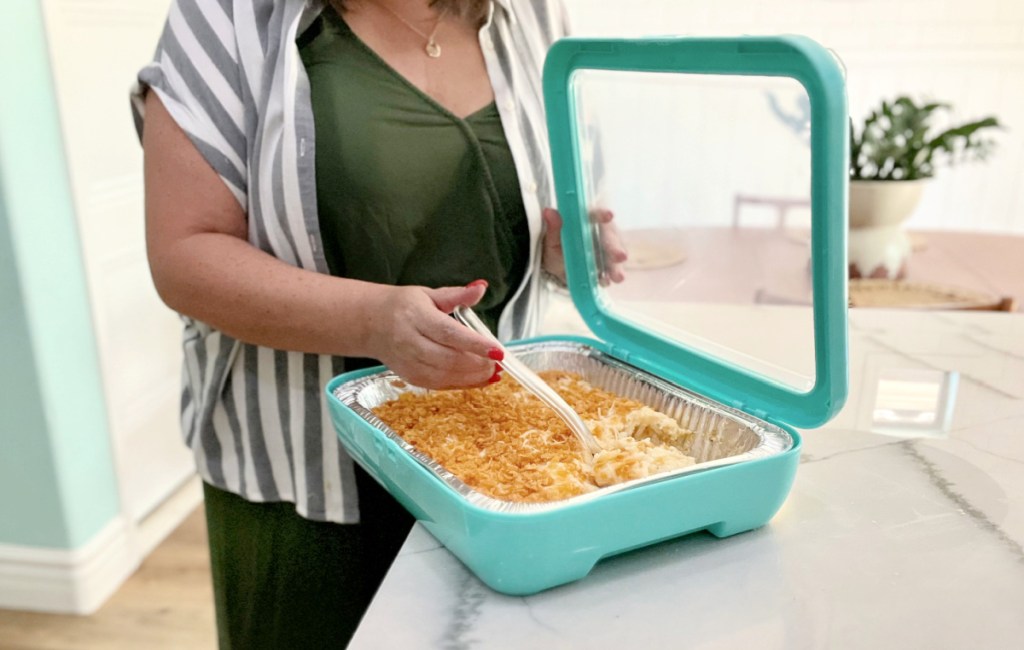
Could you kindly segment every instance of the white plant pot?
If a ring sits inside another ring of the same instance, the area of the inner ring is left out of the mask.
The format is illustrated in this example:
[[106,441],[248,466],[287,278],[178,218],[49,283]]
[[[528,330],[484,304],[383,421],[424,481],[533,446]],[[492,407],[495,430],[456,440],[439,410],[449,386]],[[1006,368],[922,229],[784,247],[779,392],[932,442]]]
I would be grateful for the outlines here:
[[909,181],[879,181],[851,180],[849,186],[849,222],[850,229],[900,225],[913,213],[919,202],[928,178]]
[[904,277],[911,248],[902,225],[913,212],[920,200],[926,180],[909,181],[850,181],[849,202],[849,274],[852,279],[863,277],[897,279]]

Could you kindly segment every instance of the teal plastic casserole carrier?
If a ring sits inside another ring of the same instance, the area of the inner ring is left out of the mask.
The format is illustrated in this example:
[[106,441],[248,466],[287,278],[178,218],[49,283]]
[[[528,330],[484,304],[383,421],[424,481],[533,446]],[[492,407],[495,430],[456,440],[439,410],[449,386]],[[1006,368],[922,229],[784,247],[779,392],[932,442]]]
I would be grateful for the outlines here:
[[[569,291],[575,309],[598,339],[557,335],[513,343],[508,348],[535,370],[560,369],[578,372],[594,384],[664,411],[695,432],[695,466],[547,504],[512,504],[480,495],[405,442],[371,413],[374,407],[411,389],[382,367],[334,377],[325,389],[333,423],[347,451],[481,580],[500,593],[526,595],[583,578],[600,559],[700,530],[722,537],[761,527],[773,517],[789,493],[798,465],[801,438],[794,427],[820,427],[840,409],[847,393],[846,254],[847,109],[842,71],[833,54],[804,37],[565,39],[551,47],[544,69],[544,92]],[[771,300],[770,277],[787,275],[797,292]],[[780,355],[796,347],[804,355]]]

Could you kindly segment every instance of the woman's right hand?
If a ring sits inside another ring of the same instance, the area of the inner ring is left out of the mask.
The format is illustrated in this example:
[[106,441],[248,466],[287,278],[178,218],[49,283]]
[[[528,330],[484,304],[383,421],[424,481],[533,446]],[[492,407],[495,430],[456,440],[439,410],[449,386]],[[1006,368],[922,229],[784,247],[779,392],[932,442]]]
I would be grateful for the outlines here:
[[368,355],[379,360],[408,382],[420,387],[434,389],[456,388],[485,385],[497,381],[499,371],[494,361],[501,361],[501,351],[494,342],[462,325],[448,315],[459,305],[474,306],[486,292],[486,283],[478,282],[464,287],[447,287],[435,289],[418,286],[381,286],[379,301],[369,314],[367,349]]

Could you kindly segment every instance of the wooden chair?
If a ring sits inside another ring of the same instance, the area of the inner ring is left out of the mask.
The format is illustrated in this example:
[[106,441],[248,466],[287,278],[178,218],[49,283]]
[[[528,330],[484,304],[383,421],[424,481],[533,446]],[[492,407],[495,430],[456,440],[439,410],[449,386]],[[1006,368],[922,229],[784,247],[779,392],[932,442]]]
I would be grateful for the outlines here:
[[740,227],[741,216],[744,206],[764,206],[774,208],[777,216],[776,229],[785,229],[787,216],[791,210],[808,209],[810,204],[808,199],[795,199],[761,196],[736,194],[734,200],[732,224],[734,228]]

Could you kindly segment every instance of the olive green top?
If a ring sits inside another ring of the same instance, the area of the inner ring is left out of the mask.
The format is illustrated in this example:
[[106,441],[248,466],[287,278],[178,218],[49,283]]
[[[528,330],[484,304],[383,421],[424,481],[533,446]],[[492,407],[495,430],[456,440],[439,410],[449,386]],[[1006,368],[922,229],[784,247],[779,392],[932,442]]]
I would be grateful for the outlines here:
[[316,134],[315,152],[318,213],[326,260],[332,275],[391,285],[459,286],[481,278],[490,283],[485,296],[475,310],[494,332],[503,307],[517,289],[525,273],[529,250],[529,232],[514,162],[494,102],[463,119],[450,112],[402,76],[359,39],[336,11],[327,8],[299,40],[300,53],[309,77]]

